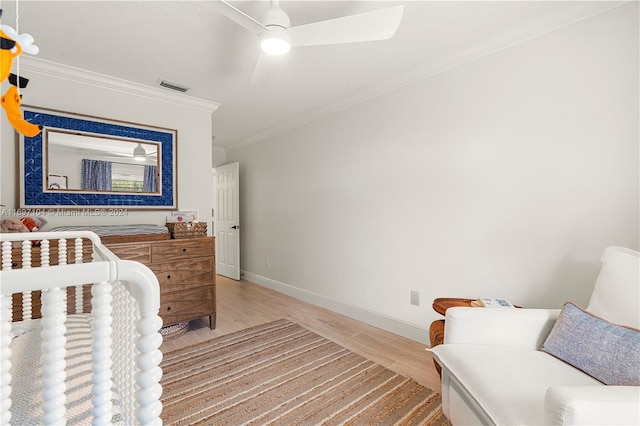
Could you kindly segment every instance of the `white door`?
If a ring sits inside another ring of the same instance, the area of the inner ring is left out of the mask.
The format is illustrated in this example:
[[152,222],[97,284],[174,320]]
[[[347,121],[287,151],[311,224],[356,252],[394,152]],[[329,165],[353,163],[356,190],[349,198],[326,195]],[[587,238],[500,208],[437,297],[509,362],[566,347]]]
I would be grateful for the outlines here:
[[239,163],[236,162],[215,168],[214,175],[215,206],[214,211],[214,231],[216,246],[216,273],[236,280],[240,280],[240,267],[239,262],[240,258],[239,195]]

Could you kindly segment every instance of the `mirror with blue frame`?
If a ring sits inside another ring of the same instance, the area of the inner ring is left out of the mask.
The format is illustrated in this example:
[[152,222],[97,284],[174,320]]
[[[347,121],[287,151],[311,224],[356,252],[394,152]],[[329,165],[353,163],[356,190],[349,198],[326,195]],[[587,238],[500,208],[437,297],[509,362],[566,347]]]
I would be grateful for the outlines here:
[[50,208],[54,207],[75,208],[123,207],[134,209],[177,209],[176,143],[178,131],[150,126],[127,123],[31,107],[23,107],[25,120],[44,126],[42,132],[31,138],[19,135],[19,204],[21,208]]

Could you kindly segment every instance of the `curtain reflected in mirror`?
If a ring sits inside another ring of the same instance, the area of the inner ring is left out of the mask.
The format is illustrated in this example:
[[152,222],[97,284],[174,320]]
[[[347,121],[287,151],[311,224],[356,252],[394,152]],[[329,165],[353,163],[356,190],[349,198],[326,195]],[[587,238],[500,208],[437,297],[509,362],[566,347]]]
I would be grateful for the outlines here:
[[143,192],[157,192],[157,166],[145,165],[144,168]]
[[111,191],[112,187],[112,166],[111,162],[98,160],[82,159],[81,164],[81,189],[86,190]]

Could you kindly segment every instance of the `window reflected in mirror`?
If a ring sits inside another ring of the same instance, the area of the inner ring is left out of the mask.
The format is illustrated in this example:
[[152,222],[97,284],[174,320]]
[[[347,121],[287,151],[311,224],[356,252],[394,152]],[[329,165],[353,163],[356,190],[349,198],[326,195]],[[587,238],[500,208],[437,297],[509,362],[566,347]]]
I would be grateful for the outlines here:
[[98,136],[87,134],[48,130],[45,134],[47,176],[44,191],[74,190],[137,193],[157,193],[161,191],[158,175],[158,163],[160,145],[146,141]]

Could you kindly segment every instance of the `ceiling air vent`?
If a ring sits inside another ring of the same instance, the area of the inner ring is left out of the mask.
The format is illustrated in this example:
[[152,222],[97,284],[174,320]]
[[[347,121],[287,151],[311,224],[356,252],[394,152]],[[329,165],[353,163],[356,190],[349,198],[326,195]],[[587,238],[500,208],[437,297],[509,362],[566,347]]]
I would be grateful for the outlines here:
[[164,80],[160,80],[159,84],[162,88],[163,87],[183,93],[187,92],[189,89],[189,87],[184,86]]

